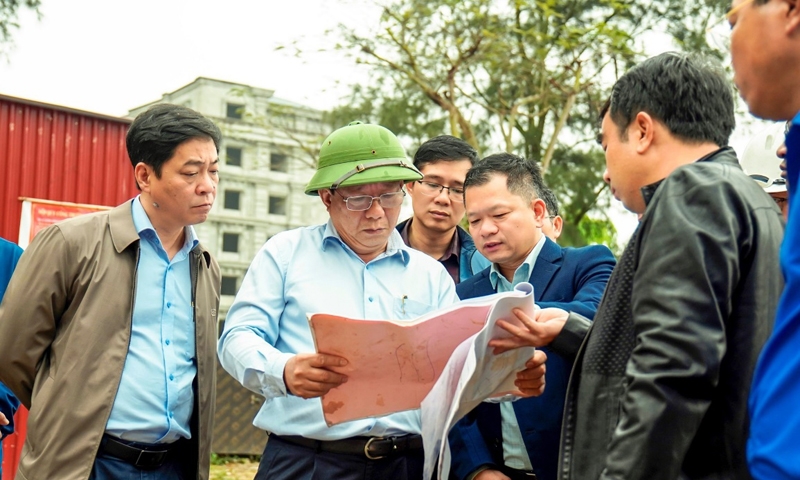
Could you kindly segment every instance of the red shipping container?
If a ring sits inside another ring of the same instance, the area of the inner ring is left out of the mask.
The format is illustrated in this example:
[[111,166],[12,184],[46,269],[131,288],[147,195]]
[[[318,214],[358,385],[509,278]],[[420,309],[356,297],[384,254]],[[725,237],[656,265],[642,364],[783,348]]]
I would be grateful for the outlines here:
[[125,136],[132,120],[109,116],[0,95],[0,171],[5,172],[0,177],[0,236],[14,242],[18,239],[22,197],[96,205],[115,206],[138,194],[134,180],[132,167],[125,148]]

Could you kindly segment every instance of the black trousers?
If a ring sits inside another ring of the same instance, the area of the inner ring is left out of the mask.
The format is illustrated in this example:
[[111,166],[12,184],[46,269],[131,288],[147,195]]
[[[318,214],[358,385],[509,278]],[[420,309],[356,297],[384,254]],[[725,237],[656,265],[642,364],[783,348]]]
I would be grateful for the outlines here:
[[415,450],[402,455],[375,460],[371,460],[362,455],[339,454],[326,452],[317,452],[313,449],[288,443],[271,435],[263,454],[255,480],[421,480],[423,476],[424,455],[422,450]]
[[188,478],[184,474],[180,459],[176,458],[168,461],[163,465],[157,469],[151,470],[142,470],[130,464],[116,458],[108,456],[99,453],[95,460],[89,480],[185,480]]

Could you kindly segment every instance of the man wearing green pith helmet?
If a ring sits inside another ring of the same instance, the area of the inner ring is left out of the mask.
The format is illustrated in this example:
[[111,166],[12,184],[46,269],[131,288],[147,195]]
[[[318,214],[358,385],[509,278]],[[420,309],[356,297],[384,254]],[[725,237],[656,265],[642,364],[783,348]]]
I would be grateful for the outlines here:
[[[423,456],[418,410],[326,426],[319,397],[347,380],[345,376],[333,371],[347,364],[344,358],[316,353],[306,317],[307,313],[321,312],[355,318],[409,320],[457,301],[453,281],[438,261],[405,245],[395,228],[404,195],[403,183],[423,178],[410,162],[395,135],[381,126],[354,122],[328,135],[321,146],[317,172],[306,187],[306,194],[319,196],[331,216],[327,224],[286,231],[271,238],[256,256],[229,311],[217,351],[223,367],[249,389],[267,398],[254,420],[254,425],[270,433],[256,479],[422,479]],[[543,358],[537,357],[520,376],[519,387],[526,393],[538,393],[543,387]]]

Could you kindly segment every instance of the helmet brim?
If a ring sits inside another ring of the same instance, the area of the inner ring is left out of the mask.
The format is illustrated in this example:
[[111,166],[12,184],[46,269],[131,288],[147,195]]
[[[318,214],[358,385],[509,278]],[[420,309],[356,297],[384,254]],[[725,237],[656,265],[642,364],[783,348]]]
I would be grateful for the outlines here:
[[780,193],[788,191],[785,184],[773,184],[768,187],[764,188],[763,188],[766,193]]
[[347,174],[360,166],[368,167],[372,163],[383,163],[389,161],[396,161],[398,165],[383,165],[372,168],[366,168],[359,172],[353,174],[339,183],[338,188],[376,183],[401,181],[408,182],[422,179],[423,175],[411,164],[404,158],[393,158],[391,159],[383,159],[376,162],[364,161],[347,162],[320,168],[311,179],[305,189],[306,195],[318,195],[318,190],[331,188],[333,184]]

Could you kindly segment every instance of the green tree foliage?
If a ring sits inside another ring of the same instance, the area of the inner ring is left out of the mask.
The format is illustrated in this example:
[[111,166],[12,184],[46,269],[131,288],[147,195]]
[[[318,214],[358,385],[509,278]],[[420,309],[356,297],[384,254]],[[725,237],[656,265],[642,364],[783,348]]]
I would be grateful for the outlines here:
[[18,19],[19,12],[24,9],[29,9],[39,14],[39,9],[41,5],[41,0],[0,0],[0,56],[4,55],[7,51],[8,46],[12,43],[12,34],[15,29],[19,28]]
[[722,52],[709,47],[706,41],[706,31],[708,26],[722,20],[731,3],[731,0],[695,0],[691,1],[675,0],[668,0],[664,2],[653,3],[653,7],[658,15],[665,20],[665,31],[670,34],[676,43],[684,50],[713,56],[718,58],[722,58]]
[[373,78],[369,85],[356,85],[346,104],[330,113],[329,120],[335,127],[355,118],[381,123],[416,145],[436,134],[446,133],[458,136],[485,153],[502,149],[540,162],[548,184],[558,194],[566,224],[565,243],[576,245],[614,241],[614,227],[604,214],[608,201],[602,177],[604,166],[602,153],[596,146],[597,114],[615,78],[643,57],[634,39],[655,28],[670,33],[685,50],[706,51],[704,36],[708,20],[725,12],[725,0],[397,0],[385,5],[378,27],[367,35],[359,35],[343,25],[340,47],[353,53],[357,62],[370,65]]

